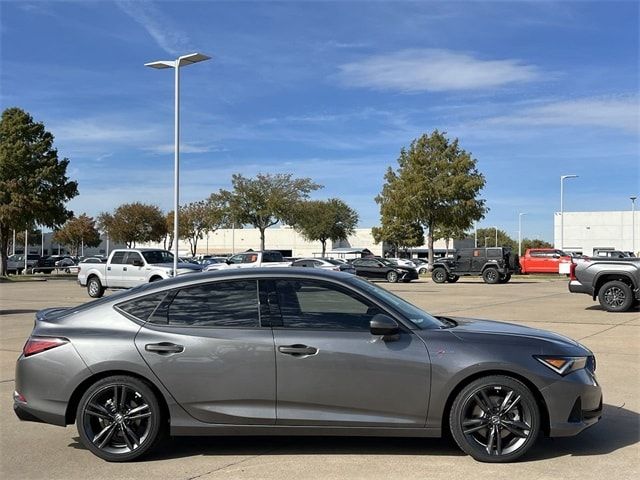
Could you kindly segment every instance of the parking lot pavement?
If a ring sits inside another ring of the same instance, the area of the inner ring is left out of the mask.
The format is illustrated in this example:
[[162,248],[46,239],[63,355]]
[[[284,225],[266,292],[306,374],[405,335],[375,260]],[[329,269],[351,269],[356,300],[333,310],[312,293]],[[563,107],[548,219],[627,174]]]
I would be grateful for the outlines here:
[[108,479],[133,478],[212,479],[447,479],[503,478],[534,479],[632,479],[640,475],[640,312],[613,314],[605,312],[587,296],[569,294],[565,279],[554,280],[520,277],[505,285],[486,285],[474,279],[461,279],[458,283],[438,285],[426,280],[405,284],[381,284],[432,313],[451,316],[488,318],[552,330],[579,340],[594,351],[598,359],[598,377],[604,390],[605,406],[603,421],[574,438],[543,439],[523,461],[507,465],[481,464],[464,455],[447,440],[431,439],[321,438],[213,438],[193,437],[172,439],[146,460],[129,464],[110,464],[100,460],[81,447],[74,427],[64,428],[18,421],[12,410],[14,363],[32,327],[35,310],[46,307],[75,305],[88,300],[86,292],[70,280],[0,284],[0,476],[7,479]]

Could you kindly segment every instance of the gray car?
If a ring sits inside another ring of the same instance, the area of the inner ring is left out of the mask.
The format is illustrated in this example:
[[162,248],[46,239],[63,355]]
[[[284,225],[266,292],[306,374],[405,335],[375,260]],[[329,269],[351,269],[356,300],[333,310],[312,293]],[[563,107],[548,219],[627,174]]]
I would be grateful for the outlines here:
[[585,346],[558,334],[502,322],[432,316],[386,290],[353,275],[310,268],[261,268],[228,270],[180,277],[140,286],[76,307],[38,311],[34,328],[16,365],[14,409],[19,419],[65,426],[75,422],[83,446],[107,461],[128,461],[147,453],[165,434],[178,435],[330,435],[439,437],[449,430],[462,450],[483,462],[510,462],[529,450],[539,434],[572,436],[600,420],[603,394],[595,376],[595,357]]

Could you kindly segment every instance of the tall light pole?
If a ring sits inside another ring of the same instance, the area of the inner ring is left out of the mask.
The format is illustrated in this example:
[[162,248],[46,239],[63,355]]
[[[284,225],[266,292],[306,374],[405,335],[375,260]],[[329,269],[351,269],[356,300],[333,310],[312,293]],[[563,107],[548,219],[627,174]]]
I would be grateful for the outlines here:
[[522,254],[522,217],[528,214],[526,213],[519,213],[519,218],[518,227],[519,225],[518,232],[518,255],[521,256]]
[[477,222],[474,222],[474,248],[477,248],[478,246],[477,228]]
[[175,89],[174,110],[174,242],[173,276],[177,276],[177,267],[179,251],[178,245],[179,241],[178,227],[179,223],[178,218],[179,212],[179,131],[179,91],[180,67],[189,65],[210,59],[212,57],[199,53],[193,53],[188,55],[180,56],[176,60],[164,61],[158,61],[147,63],[144,65],[153,68],[159,69],[174,68]]
[[562,175],[560,178],[560,213],[561,217],[560,234],[560,242],[559,249],[562,250],[564,249],[564,189],[564,179],[576,178],[579,176],[571,174],[572,175]]
[[630,196],[630,199],[632,203],[632,251],[635,255],[636,254],[635,243],[635,200],[638,198],[634,195],[635,196]]
[[498,227],[496,226],[494,227],[495,231],[495,247],[499,246],[498,245]]

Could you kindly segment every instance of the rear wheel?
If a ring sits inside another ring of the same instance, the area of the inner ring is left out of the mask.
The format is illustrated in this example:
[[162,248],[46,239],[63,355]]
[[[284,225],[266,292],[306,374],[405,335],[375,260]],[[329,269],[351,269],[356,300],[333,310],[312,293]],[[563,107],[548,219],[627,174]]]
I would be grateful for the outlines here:
[[471,383],[458,394],[453,403],[450,414],[450,424],[451,432],[456,442],[461,449],[478,461],[497,463],[512,461],[524,454],[532,447],[536,440],[540,426],[540,415],[539,408],[530,389],[521,382],[511,377],[495,375],[481,378]]
[[449,275],[447,279],[448,282],[450,283],[454,283],[458,281],[460,277],[457,275]]
[[629,310],[633,304],[634,301],[631,288],[625,283],[617,280],[605,283],[600,289],[598,295],[599,302],[604,309],[611,312],[623,312]]
[[511,274],[508,274],[500,276],[500,280],[499,283],[507,283],[509,282],[511,278]]
[[80,400],[76,417],[76,422],[81,442],[93,453],[104,460],[115,462],[129,461],[139,457],[155,446],[162,436],[162,413],[157,398],[149,386],[136,378],[125,376],[111,376],[98,381],[87,390]]
[[486,268],[482,274],[483,279],[485,283],[490,284],[496,284],[500,281],[500,276],[496,268]]
[[441,267],[438,267],[433,269],[432,274],[432,280],[436,283],[445,283],[447,280],[448,275],[445,269]]
[[101,283],[97,277],[91,277],[87,283],[87,291],[90,297],[95,298],[99,298],[103,296],[104,292],[104,288]]
[[398,273],[394,271],[389,271],[386,276],[387,281],[390,283],[396,283],[398,280]]

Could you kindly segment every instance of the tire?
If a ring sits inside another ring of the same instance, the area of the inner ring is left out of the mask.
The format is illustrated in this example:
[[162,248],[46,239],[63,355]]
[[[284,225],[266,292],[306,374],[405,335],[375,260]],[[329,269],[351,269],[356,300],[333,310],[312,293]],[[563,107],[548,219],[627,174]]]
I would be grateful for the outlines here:
[[623,312],[629,310],[633,304],[634,300],[631,288],[625,283],[617,280],[605,283],[600,289],[598,293],[599,302],[606,311],[613,312]]
[[89,296],[93,298],[99,298],[103,296],[105,290],[100,281],[98,277],[91,277],[87,283],[87,291]]
[[456,396],[451,408],[449,422],[453,438],[461,449],[475,459],[482,462],[501,463],[513,461],[523,455],[535,444],[540,428],[540,411],[534,396],[530,389],[520,381],[508,376],[496,375],[479,378],[468,385]]
[[162,277],[155,276],[151,278],[149,282],[151,283],[154,282],[158,281],[163,280]]
[[511,274],[505,274],[507,275],[502,275],[501,274],[499,283],[504,284],[509,282],[511,278]]
[[386,274],[386,278],[389,283],[395,283],[397,282],[399,278],[398,273],[392,270]]
[[456,283],[459,279],[460,277],[457,275],[449,275],[449,277],[447,279],[448,282],[451,283]]
[[422,268],[418,269],[418,273],[421,274],[427,274],[428,272],[428,268],[426,267],[420,267]]
[[496,268],[489,267],[484,270],[482,274],[483,279],[485,283],[490,284],[495,284],[499,283],[500,279],[500,276]]
[[432,280],[436,283],[437,283],[441,284],[446,282],[447,280],[448,275],[445,269],[441,267],[438,267],[433,269],[432,274]]
[[139,379],[127,376],[112,376],[100,380],[89,387],[80,400],[76,415],[76,423],[81,443],[95,455],[109,462],[121,462],[130,461],[140,457],[157,445],[164,435],[164,425],[160,406],[155,394],[147,384]]

